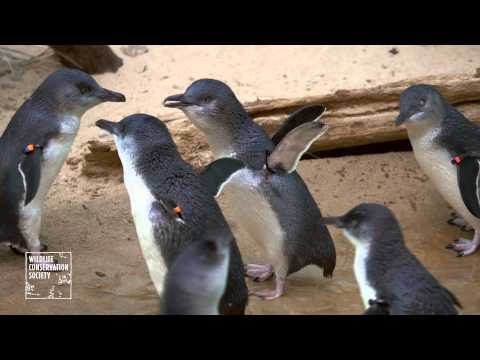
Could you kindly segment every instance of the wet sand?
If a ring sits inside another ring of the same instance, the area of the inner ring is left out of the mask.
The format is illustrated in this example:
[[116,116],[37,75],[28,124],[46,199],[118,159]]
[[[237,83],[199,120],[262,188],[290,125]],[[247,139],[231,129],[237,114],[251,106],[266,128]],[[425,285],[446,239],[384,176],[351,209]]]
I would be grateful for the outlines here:
[[[85,201],[76,200],[84,179],[70,180],[71,191],[67,195],[60,192],[66,179],[56,183],[48,199],[44,235],[51,249],[71,250],[73,254],[73,300],[24,300],[24,260],[20,257],[14,256],[6,249],[0,250],[0,262],[2,269],[0,314],[151,314],[157,310],[158,300],[142,259],[130,215],[127,193],[117,177],[98,184],[98,189]],[[459,259],[444,247],[456,237],[473,235],[446,224],[451,210],[418,167],[411,152],[301,161],[299,170],[325,215],[336,215],[344,212],[360,202],[381,200],[395,212],[401,224],[408,245],[413,252],[440,281],[458,296],[467,314],[480,314],[480,253]],[[315,267],[308,267],[288,278],[286,294],[278,300],[266,301],[251,297],[248,314],[361,314],[362,305],[352,269],[353,248],[337,229],[331,231],[337,248],[337,267],[332,279],[323,279],[321,270]],[[231,222],[245,261],[262,262],[262,256],[256,245]],[[274,286],[272,281],[261,284],[248,281],[250,287]],[[221,202],[227,218],[229,213],[228,205],[223,198]],[[106,277],[100,277],[94,272],[103,272]],[[69,214],[59,222],[60,214]],[[107,203],[110,210],[104,210]]]

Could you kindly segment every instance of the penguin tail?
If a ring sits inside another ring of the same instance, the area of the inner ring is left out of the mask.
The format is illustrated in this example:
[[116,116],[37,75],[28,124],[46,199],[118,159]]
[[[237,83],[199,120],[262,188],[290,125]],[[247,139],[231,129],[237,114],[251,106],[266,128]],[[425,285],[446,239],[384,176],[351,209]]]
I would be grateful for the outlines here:
[[331,238],[328,233],[328,237],[329,238],[325,239],[323,251],[323,262],[322,266],[323,270],[323,274],[325,278],[328,278],[332,277],[336,266],[336,252],[334,244],[332,238]]
[[[329,278],[333,277],[333,273],[335,269],[336,265],[336,256],[335,251],[333,248],[333,253],[331,252],[327,254],[324,253],[322,257],[319,260],[318,258],[309,263],[317,266],[323,269],[323,275],[325,278]],[[296,271],[289,271],[289,275],[297,271],[299,270],[294,270]]]
[[334,265],[330,264],[327,266],[324,265],[323,270],[323,276],[326,278],[331,278],[333,277],[333,273],[335,268],[335,262],[334,260],[333,264]]

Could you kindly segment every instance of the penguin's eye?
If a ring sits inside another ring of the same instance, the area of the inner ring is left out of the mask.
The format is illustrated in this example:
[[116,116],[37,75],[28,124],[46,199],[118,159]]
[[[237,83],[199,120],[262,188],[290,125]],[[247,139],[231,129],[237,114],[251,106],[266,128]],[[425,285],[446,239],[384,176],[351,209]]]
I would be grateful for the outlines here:
[[426,101],[424,99],[420,99],[419,104],[419,105],[423,107],[425,105]]
[[213,100],[212,97],[208,96],[207,96],[203,98],[203,102],[205,103],[209,103]]
[[355,219],[354,219],[352,220],[351,220],[350,224],[350,228],[354,229],[358,227],[359,223],[359,221]]
[[88,93],[92,91],[92,88],[88,85],[80,85],[79,88],[79,90],[82,95]]

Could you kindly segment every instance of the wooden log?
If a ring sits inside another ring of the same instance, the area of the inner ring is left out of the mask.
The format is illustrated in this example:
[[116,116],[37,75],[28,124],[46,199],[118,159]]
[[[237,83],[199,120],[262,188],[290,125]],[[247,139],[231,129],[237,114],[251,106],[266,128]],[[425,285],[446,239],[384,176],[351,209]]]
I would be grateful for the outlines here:
[[[251,103],[245,104],[247,111],[254,117],[270,132],[275,131],[280,125],[283,118],[288,114],[303,106],[315,104],[324,104],[327,108],[327,112],[321,120],[330,125],[330,130],[311,146],[310,152],[393,141],[407,138],[406,130],[401,127],[396,127],[393,121],[399,113],[399,97],[402,92],[411,85],[423,83],[434,85],[451,104],[473,121],[480,122],[480,77],[469,75],[449,76],[428,77],[405,81],[396,82],[365,89],[341,90],[322,96],[313,96],[294,99],[284,99],[262,100]],[[280,113],[283,117],[279,117]]]
[[111,72],[115,73],[123,64],[123,60],[115,54],[109,46],[105,45],[49,45],[60,59],[63,65],[79,69],[91,74],[99,74],[107,72]]
[[461,102],[475,101],[479,99],[480,95],[480,73],[473,75],[449,75],[424,77],[411,80],[407,80],[390,83],[369,88],[346,90],[338,90],[332,94],[304,97],[293,99],[282,99],[260,100],[248,103],[244,105],[251,116],[256,117],[282,113],[289,113],[305,105],[320,104],[330,104],[330,109],[345,108],[350,109],[349,113],[359,113],[357,106],[367,105],[369,108],[368,112],[376,111],[376,108],[370,109],[370,106],[379,107],[383,107],[383,103],[395,102],[394,106],[398,108],[399,95],[408,87],[415,84],[429,84],[435,86],[447,100],[454,104]]
[[[399,112],[399,96],[409,85],[424,83],[436,86],[449,102],[470,119],[480,123],[480,76],[460,75],[458,76],[446,76],[430,77],[392,83],[365,89],[339,90],[332,94],[291,99],[282,99],[262,100],[245,104],[246,109],[252,117],[265,128],[269,134],[273,134],[283,122],[286,116],[301,107],[314,104],[324,104],[328,109],[322,120],[330,126],[330,130],[311,146],[309,153],[342,148],[407,139],[405,128],[394,126],[394,120]],[[198,167],[205,165],[212,160],[205,138],[179,111],[161,114],[162,121],[166,122],[184,158]],[[114,152],[110,155],[116,156],[115,144],[109,139],[100,139],[89,143],[90,154],[84,158],[84,170],[98,169],[97,162],[104,166],[105,152]]]

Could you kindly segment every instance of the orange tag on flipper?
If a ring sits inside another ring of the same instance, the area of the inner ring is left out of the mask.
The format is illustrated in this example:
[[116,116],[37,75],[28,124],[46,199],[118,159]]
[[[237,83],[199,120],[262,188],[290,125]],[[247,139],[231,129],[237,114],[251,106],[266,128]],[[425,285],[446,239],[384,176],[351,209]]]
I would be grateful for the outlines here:
[[35,145],[33,144],[28,144],[25,148],[24,152],[26,153],[30,153],[34,151],[35,149]]

